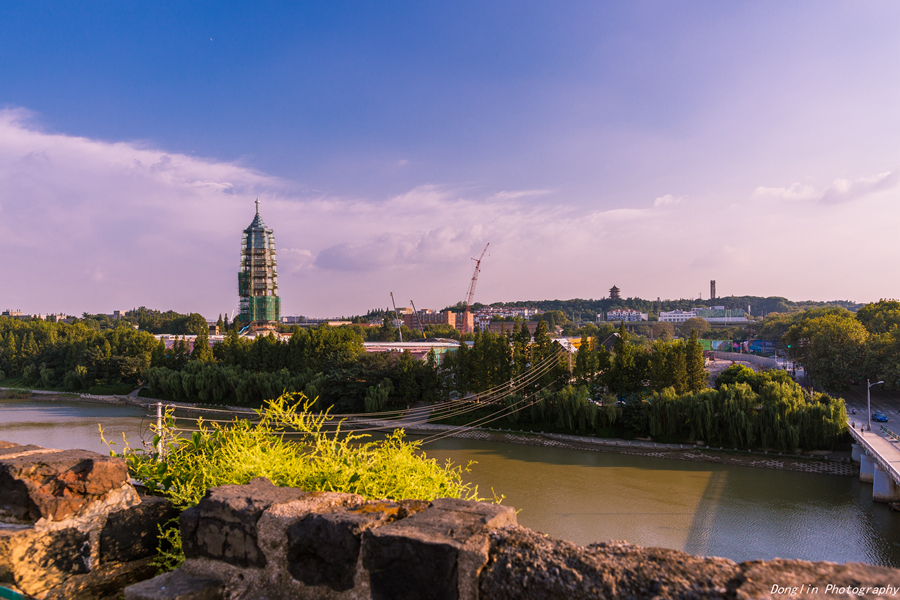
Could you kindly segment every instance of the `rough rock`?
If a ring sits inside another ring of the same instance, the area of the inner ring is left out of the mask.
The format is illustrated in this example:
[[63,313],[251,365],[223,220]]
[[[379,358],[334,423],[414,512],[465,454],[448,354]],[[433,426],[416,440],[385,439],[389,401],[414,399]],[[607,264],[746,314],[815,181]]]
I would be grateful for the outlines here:
[[0,582],[12,583],[26,594],[37,595],[63,583],[71,577],[88,573],[91,568],[91,546],[89,534],[74,528],[38,532],[32,528],[22,529],[1,528],[0,536]]
[[[32,446],[14,446],[4,443],[0,448],[0,470],[5,476],[0,494],[3,500],[5,522],[0,527],[0,582],[40,600],[78,600],[119,599],[125,586],[153,576],[156,568],[149,564],[156,553],[158,526],[178,515],[167,499],[150,497],[141,500],[131,485],[124,481],[124,463],[94,453],[78,451],[54,451]],[[61,480],[54,484],[53,473]]]
[[120,510],[109,514],[99,536],[99,557],[102,563],[115,562],[128,562],[155,555],[158,547],[159,525],[164,526],[178,517],[179,513],[168,500],[161,497],[143,496],[140,504],[124,510]]
[[395,502],[383,501],[368,503],[348,510],[317,514],[313,513],[290,526],[287,531],[288,547],[287,558],[289,571],[294,578],[309,586],[325,585],[336,591],[344,591],[353,588],[362,540],[363,531],[397,519],[401,513],[401,505]]
[[109,492],[119,489],[128,482],[127,468],[124,460],[84,450],[50,450],[34,446],[8,446],[0,450],[0,519],[8,522],[33,523],[41,519],[52,521],[61,521],[80,514],[91,504],[104,498]]
[[732,561],[719,558],[701,558],[678,551],[659,548],[646,548],[615,542],[582,547],[566,541],[549,538],[523,527],[510,527],[491,533],[490,562],[481,575],[479,586],[481,598],[537,600],[563,598],[570,600],[637,598],[673,598],[718,599],[724,596],[731,580],[739,574],[738,566]]
[[125,600],[222,600],[224,596],[224,587],[221,582],[212,578],[194,577],[180,571],[176,571],[162,575],[150,580],[128,587],[125,592]]
[[266,559],[257,542],[257,523],[265,510],[274,504],[286,503],[300,498],[308,493],[298,489],[277,487],[266,478],[256,478],[247,485],[225,485],[210,489],[198,505],[183,512],[180,518],[184,554],[188,558],[204,557],[218,559],[237,566],[246,567],[265,567]]
[[[751,561],[739,564],[742,574],[736,581],[734,597],[738,599],[777,598],[781,600],[792,595],[791,591],[796,590],[796,597],[856,600],[861,596],[867,598],[892,598],[896,600],[900,595],[900,570],[859,563],[838,564],[829,562],[813,562],[779,559],[767,561]],[[888,585],[894,589],[892,594],[885,593]],[[773,584],[783,589],[772,592]],[[861,594],[852,590],[864,590]],[[818,590],[814,591],[807,586],[812,586]],[[828,588],[829,584],[834,585],[832,589]],[[886,590],[879,594],[878,589]]]
[[62,583],[40,595],[41,600],[120,600],[125,587],[138,582],[150,579],[157,573],[157,567],[151,563],[153,558],[147,557],[134,562],[108,564],[92,569],[89,573],[68,579]]
[[487,561],[488,540],[487,535],[490,529],[515,524],[515,511],[510,507],[486,503],[443,498],[435,500],[430,508],[399,521],[366,531],[363,536],[363,566],[369,572],[372,597],[378,600],[402,600],[428,597],[438,599],[477,598],[476,582],[479,571]]
[[[867,588],[864,597],[895,597],[877,590],[900,585],[900,570],[856,563],[842,564],[790,560],[752,561],[739,564],[723,558],[701,557],[663,548],[645,548],[621,542],[611,542],[582,547],[565,541],[553,539],[521,527],[508,527],[491,533],[490,563],[482,572],[479,584],[481,598],[536,600],[628,599],[693,600],[728,598],[745,599],[798,597],[809,598],[858,598],[853,588]],[[829,583],[849,588],[846,593],[826,589]],[[810,585],[818,588],[816,593],[809,590]],[[782,588],[772,593],[773,585]]]

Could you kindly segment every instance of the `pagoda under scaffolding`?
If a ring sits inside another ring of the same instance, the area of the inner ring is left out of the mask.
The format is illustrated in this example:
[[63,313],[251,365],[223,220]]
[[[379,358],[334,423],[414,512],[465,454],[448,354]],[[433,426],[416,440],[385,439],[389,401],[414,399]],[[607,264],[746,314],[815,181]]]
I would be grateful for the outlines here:
[[278,288],[276,262],[276,252],[273,231],[264,224],[259,213],[260,200],[256,199],[256,215],[248,228],[243,231],[241,250],[240,270],[238,274],[238,290],[240,299],[239,316],[241,327],[249,326],[251,330],[271,330],[276,328],[280,320],[280,298],[277,294]]

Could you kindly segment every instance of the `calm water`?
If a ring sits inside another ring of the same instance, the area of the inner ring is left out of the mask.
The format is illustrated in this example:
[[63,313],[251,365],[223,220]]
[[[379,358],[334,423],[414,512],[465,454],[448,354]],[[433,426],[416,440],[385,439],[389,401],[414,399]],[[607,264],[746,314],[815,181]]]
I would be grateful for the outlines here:
[[[581,544],[617,539],[645,546],[661,546],[703,555],[724,556],[738,561],[778,557],[841,562],[858,561],[900,568],[900,514],[871,501],[871,485],[860,483],[857,478],[687,462],[594,452],[446,438],[426,448],[429,456],[462,464],[477,460],[468,477],[484,496],[491,496],[491,489],[506,495],[505,503],[519,509],[519,524]],[[99,440],[97,426],[101,423],[109,439],[120,441],[123,431],[134,446],[151,437],[142,408],[76,402],[0,400],[0,440],[62,448],[84,448],[106,453],[107,449]]]

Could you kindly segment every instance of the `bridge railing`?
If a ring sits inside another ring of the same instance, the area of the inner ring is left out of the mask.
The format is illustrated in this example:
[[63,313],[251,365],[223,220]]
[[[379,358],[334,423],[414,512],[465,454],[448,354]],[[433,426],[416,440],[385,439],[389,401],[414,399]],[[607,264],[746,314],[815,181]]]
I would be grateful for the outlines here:
[[895,441],[900,442],[900,435],[898,435],[884,426],[880,426],[880,430],[886,434],[889,437]]

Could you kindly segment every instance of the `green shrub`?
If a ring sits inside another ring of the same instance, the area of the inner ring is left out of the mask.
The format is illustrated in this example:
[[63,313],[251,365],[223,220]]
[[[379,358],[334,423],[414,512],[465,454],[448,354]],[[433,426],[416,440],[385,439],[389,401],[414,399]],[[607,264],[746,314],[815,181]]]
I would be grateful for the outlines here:
[[[440,497],[477,499],[477,487],[463,482],[464,469],[449,462],[443,465],[421,454],[418,442],[405,441],[403,430],[397,430],[382,441],[363,441],[367,436],[348,433],[336,434],[326,427],[333,420],[327,414],[310,413],[313,403],[303,395],[284,394],[257,411],[255,420],[237,419],[226,425],[198,420],[190,437],[181,437],[170,414],[166,416],[162,429],[154,432],[153,450],[132,449],[127,444],[120,455],[126,460],[131,475],[145,485],[151,493],[160,493],[170,498],[176,507],[183,510],[197,504],[209,488],[227,484],[246,484],[256,477],[266,477],[276,485],[312,491],[354,492],[368,499],[417,499],[430,500]],[[177,532],[167,530],[161,534],[161,547],[175,546],[175,551],[163,551],[158,564],[166,570],[179,565]]]

